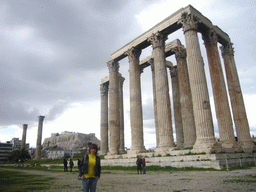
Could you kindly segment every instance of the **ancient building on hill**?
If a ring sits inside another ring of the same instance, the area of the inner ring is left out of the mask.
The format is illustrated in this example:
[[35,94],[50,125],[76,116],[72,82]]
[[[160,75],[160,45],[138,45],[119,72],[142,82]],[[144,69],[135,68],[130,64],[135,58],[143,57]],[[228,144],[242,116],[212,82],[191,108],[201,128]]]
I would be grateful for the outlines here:
[[98,146],[100,145],[100,141],[95,135],[95,133],[86,134],[73,132],[72,132],[65,131],[60,134],[58,133],[52,133],[50,138],[45,138],[43,144],[43,148],[45,149],[49,147],[56,147],[65,149],[76,148],[80,148],[87,147],[89,142],[97,144]]

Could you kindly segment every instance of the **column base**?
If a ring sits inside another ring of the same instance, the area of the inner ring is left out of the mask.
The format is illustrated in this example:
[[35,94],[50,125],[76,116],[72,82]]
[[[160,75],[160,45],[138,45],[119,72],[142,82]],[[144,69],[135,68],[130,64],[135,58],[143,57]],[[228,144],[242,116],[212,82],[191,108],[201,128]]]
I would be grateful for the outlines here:
[[250,153],[253,152],[253,151],[255,148],[256,147],[253,141],[238,141],[238,145],[240,145],[243,151],[246,152]]
[[163,155],[161,156],[167,155],[168,152],[175,150],[175,147],[159,147],[155,149],[155,153],[153,153],[157,156],[158,155]]
[[215,153],[213,152],[218,153],[223,152],[223,150],[220,143],[218,142],[214,139],[198,139],[193,147],[194,148],[190,151],[193,153],[207,153],[205,154]]

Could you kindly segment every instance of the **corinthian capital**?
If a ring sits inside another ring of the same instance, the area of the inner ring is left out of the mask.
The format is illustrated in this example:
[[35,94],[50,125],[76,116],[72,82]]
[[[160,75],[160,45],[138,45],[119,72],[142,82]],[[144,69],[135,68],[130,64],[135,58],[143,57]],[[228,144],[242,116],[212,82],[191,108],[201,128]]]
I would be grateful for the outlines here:
[[234,44],[230,42],[228,43],[224,46],[222,46],[220,47],[222,54],[223,57],[230,55],[234,56],[234,50],[232,46]]
[[148,42],[150,42],[152,44],[153,48],[153,49],[158,48],[165,49],[165,41],[167,40],[167,36],[160,32],[158,32],[154,34],[148,38]]
[[191,14],[183,13],[181,18],[178,20],[178,24],[182,24],[183,29],[184,33],[189,30],[195,30],[197,31],[199,21],[200,22],[199,18]]
[[100,92],[102,96],[106,96],[108,93],[108,84],[106,83],[102,83],[104,84],[100,84]]
[[175,52],[175,56],[176,60],[182,59],[186,59],[187,55],[186,52],[186,48],[185,50],[184,46],[178,46],[174,48],[173,47],[172,51]]
[[206,46],[211,45],[217,44],[218,40],[217,34],[213,29],[209,29],[207,32],[203,33],[203,36],[202,37]]
[[112,60],[108,62],[107,63],[107,67],[108,65],[109,72],[118,72],[119,68],[119,63],[117,61],[113,60]]
[[137,48],[133,47],[124,53],[128,56],[129,62],[132,62],[134,60],[139,60],[140,54],[141,54],[141,50]]

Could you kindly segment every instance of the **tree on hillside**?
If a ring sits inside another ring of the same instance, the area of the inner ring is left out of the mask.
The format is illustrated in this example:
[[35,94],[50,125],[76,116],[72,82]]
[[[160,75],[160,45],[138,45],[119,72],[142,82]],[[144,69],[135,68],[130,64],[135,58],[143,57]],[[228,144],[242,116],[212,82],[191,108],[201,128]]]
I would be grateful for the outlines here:
[[31,159],[31,157],[29,153],[26,149],[22,148],[24,149],[19,150],[15,150],[9,155],[8,160],[11,161],[17,162],[19,161],[23,163],[26,159],[27,160]]

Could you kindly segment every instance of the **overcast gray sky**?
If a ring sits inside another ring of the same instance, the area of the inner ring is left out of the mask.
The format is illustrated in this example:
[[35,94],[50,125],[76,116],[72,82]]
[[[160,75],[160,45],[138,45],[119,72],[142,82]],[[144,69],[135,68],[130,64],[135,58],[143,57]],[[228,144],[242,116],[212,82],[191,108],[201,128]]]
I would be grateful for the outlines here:
[[[1,44],[0,53],[1,78],[0,85],[0,142],[10,141],[13,137],[22,137],[22,124],[28,124],[27,141],[32,147],[36,146],[38,115],[44,115],[43,138],[50,137],[51,133],[66,131],[86,133],[94,133],[100,138],[100,88],[101,79],[108,75],[108,70],[106,64],[110,59],[112,53],[164,19],[179,9],[190,4],[230,36],[235,52],[235,58],[246,107],[251,133],[256,135],[256,119],[254,115],[256,92],[255,62],[256,38],[255,33],[256,25],[256,2],[251,0],[226,0],[222,1],[212,0],[203,1],[197,0],[192,1],[182,0],[178,1],[156,0],[132,0],[128,1],[116,0],[51,0],[0,0],[0,40]],[[141,76],[142,82],[142,93],[144,124],[144,133],[146,148],[155,146],[151,76],[150,69],[145,69]],[[129,91],[128,58],[124,58],[120,63],[120,71],[126,80],[124,83],[125,145],[130,148]],[[169,36],[168,42],[178,38],[185,44],[183,32],[180,30]],[[199,34],[206,73],[209,71],[204,45]],[[152,48],[150,47],[143,51],[140,59],[151,54]],[[218,128],[214,117],[215,130],[218,137]],[[176,63],[174,56],[166,59]],[[211,96],[213,116],[215,115],[213,101]],[[208,81],[209,91],[211,95],[210,81]]]

